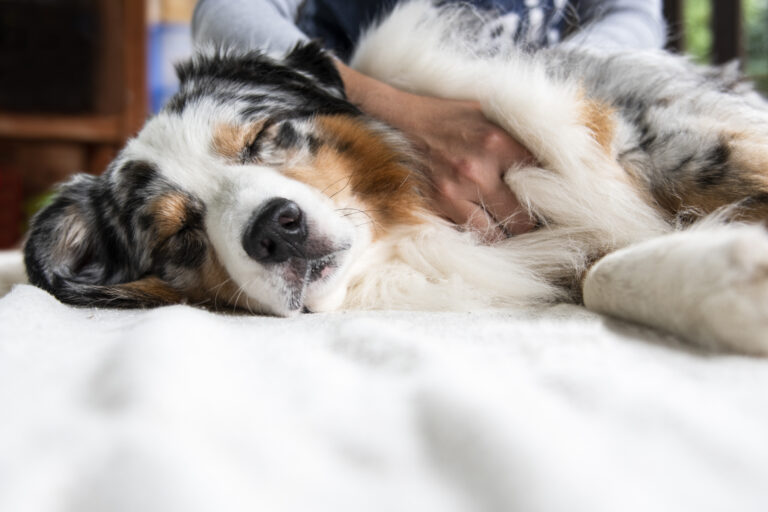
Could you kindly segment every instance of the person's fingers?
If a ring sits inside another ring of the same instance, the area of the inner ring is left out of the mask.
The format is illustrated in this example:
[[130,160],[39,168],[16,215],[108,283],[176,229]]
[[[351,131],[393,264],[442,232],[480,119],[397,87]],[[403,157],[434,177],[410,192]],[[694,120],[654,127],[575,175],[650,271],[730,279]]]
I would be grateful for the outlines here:
[[501,179],[500,172],[494,159],[485,158],[463,163],[454,167],[455,173],[452,178],[444,178],[435,183],[434,198],[438,210],[455,223],[466,226],[479,232],[486,239],[493,240],[502,235],[515,235],[527,232],[534,226],[533,222],[521,206],[515,195]]
[[493,128],[482,134],[478,149],[485,155],[492,155],[501,166],[500,168],[506,169],[513,165],[533,160],[533,156],[526,147],[521,144],[513,137],[501,128],[494,125]]
[[504,231],[509,235],[517,235],[531,230],[536,225],[534,221],[520,203],[516,196],[508,186],[500,178],[494,187],[489,190],[481,191],[481,202],[479,202],[495,221],[498,227]]
[[505,233],[498,227],[495,221],[482,206],[471,201],[467,200],[449,200],[444,197],[438,196],[435,199],[436,205],[443,215],[456,224],[461,225],[476,232],[481,235],[483,239],[489,242],[497,241],[505,237]]
[[505,230],[512,230],[517,219],[520,215],[521,207],[515,195],[501,182],[501,186],[483,193],[480,204],[494,220],[499,225]]
[[530,152],[508,133],[483,117],[479,110],[472,110],[467,117],[467,122],[459,124],[460,131],[448,132],[451,137],[436,140],[438,144],[426,144],[435,208],[453,222],[477,231],[487,239],[523,233],[533,228],[533,222],[517,200],[516,196],[502,180],[503,173],[508,169],[534,159]]

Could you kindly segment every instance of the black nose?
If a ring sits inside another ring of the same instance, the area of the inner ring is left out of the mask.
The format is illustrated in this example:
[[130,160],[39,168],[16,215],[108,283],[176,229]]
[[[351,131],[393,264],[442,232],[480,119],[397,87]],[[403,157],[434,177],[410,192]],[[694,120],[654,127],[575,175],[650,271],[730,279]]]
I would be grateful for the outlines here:
[[243,236],[242,244],[247,254],[252,258],[261,263],[278,263],[286,261],[289,257],[305,257],[305,242],[307,238],[307,228],[303,212],[296,203],[284,198],[275,198],[270,200],[255,214]]

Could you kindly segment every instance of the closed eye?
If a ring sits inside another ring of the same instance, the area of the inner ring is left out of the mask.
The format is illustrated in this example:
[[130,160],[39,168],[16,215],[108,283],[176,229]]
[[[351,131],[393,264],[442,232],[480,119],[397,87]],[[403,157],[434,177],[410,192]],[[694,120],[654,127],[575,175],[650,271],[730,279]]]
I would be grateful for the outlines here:
[[242,153],[242,163],[248,163],[258,159],[259,154],[265,141],[268,139],[269,129],[271,127],[275,124],[276,120],[266,120],[260,127],[260,128],[251,141],[245,147]]

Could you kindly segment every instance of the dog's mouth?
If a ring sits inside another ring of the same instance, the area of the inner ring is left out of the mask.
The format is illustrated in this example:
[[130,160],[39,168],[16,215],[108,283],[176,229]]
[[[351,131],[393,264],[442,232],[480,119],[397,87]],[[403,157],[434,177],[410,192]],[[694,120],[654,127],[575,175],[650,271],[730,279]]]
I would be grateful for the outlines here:
[[283,275],[285,280],[289,285],[300,286],[305,286],[317,281],[325,279],[331,276],[337,267],[336,262],[335,254],[331,254],[320,258],[310,260],[301,258],[291,258],[283,264]]
[[332,256],[310,262],[309,267],[309,273],[308,278],[310,282],[312,282],[328,278],[336,271],[336,259]]
[[325,255],[309,259],[294,257],[283,263],[278,271],[281,272],[288,292],[288,310],[293,311],[310,312],[304,303],[308,290],[315,286],[322,286],[333,279],[340,267],[341,254],[347,250],[345,248]]

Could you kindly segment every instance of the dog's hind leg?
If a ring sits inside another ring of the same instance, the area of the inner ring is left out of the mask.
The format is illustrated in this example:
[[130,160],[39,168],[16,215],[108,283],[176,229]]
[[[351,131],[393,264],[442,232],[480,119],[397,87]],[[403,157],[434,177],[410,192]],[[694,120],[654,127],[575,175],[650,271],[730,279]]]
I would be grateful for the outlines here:
[[590,269],[583,282],[583,300],[588,309],[666,330],[694,344],[712,349],[768,356],[768,233],[761,225],[730,225],[702,226],[652,239],[610,254],[599,261]]

